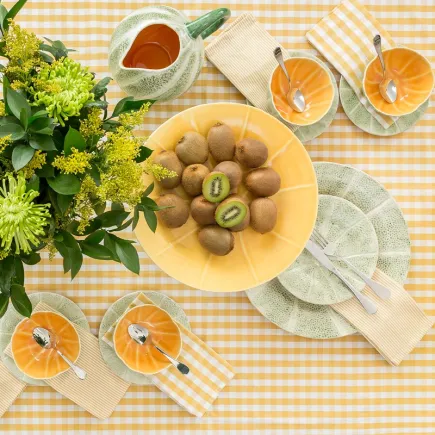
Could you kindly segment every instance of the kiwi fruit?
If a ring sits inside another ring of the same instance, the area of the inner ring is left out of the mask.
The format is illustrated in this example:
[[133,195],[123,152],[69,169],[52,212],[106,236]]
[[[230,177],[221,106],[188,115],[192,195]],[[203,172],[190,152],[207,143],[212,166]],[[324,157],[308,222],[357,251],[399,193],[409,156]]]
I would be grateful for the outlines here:
[[269,198],[257,198],[252,201],[250,205],[250,224],[253,230],[262,234],[272,231],[276,223],[277,217],[277,208],[273,200]]
[[182,174],[182,185],[186,193],[191,196],[196,196],[202,193],[202,185],[205,177],[210,173],[209,169],[205,166],[201,164],[194,164],[186,167]]
[[254,139],[246,138],[237,143],[235,153],[236,160],[246,167],[251,168],[255,168],[259,167],[265,163],[268,157],[268,148],[264,143]]
[[213,172],[206,176],[203,182],[202,188],[202,192],[205,198],[209,201],[215,203],[220,202],[226,198],[230,192],[230,182],[228,178],[224,173],[220,172]]
[[242,171],[239,165],[232,161],[223,161],[217,165],[214,169],[214,171],[224,173],[228,178],[230,182],[231,191],[237,191],[237,189],[242,180]]
[[187,165],[198,163],[204,163],[208,158],[208,145],[205,137],[198,133],[194,131],[187,131],[184,135],[179,141],[175,147],[175,151],[178,157],[181,161]]
[[238,225],[242,223],[247,213],[248,208],[245,202],[241,199],[235,195],[233,195],[222,202],[217,208],[215,214],[215,219],[217,224],[224,228],[230,228]]
[[250,210],[248,206],[247,208],[247,212],[245,217],[241,223],[230,228],[229,229],[230,231],[235,232],[239,232],[244,230],[249,226],[250,222]]
[[199,241],[203,248],[204,248],[213,254],[219,256],[224,256],[228,254],[233,250],[234,246],[234,235],[228,230],[217,225],[209,225],[200,230],[198,235]]
[[177,187],[180,183],[183,170],[183,166],[177,156],[175,152],[171,151],[161,151],[154,159],[154,163],[159,164],[165,168],[166,168],[177,173],[177,177],[166,178],[159,181],[158,182],[163,188],[167,189],[171,189]]
[[281,179],[278,173],[274,169],[270,168],[259,168],[249,172],[245,179],[245,185],[248,190],[255,195],[263,197],[271,196],[278,192],[280,188],[281,184]]
[[169,228],[176,228],[180,227],[186,223],[188,219],[189,215],[189,207],[184,200],[180,197],[174,194],[163,194],[156,199],[156,202],[159,207],[171,207],[158,211],[157,215],[164,225]]
[[234,156],[236,143],[234,134],[231,128],[226,125],[221,123],[217,123],[209,130],[207,138],[208,143],[210,152],[214,159],[218,162],[227,161],[232,160]]
[[215,218],[215,212],[218,205],[217,203],[212,203],[206,200],[204,196],[200,195],[193,199],[191,203],[191,213],[192,217],[198,224],[203,225],[210,225],[216,223]]

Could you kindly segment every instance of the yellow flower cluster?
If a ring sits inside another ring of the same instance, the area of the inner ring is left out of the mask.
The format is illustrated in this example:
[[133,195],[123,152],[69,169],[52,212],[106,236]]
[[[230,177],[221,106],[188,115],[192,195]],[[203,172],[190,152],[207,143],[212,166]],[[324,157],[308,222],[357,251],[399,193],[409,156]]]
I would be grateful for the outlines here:
[[102,128],[102,120],[100,116],[101,110],[95,107],[90,110],[88,115],[86,119],[80,121],[80,132],[86,140],[91,138],[94,136],[100,136],[105,132]]
[[52,165],[57,168],[62,172],[66,174],[80,174],[84,173],[87,169],[91,168],[90,161],[94,156],[93,154],[85,151],[82,152],[75,148],[71,148],[72,153],[67,156],[63,155],[55,157]]
[[166,168],[159,164],[157,164],[153,163],[152,159],[148,157],[143,164],[144,171],[148,174],[153,176],[155,177],[157,181],[161,181],[163,179],[168,178],[172,178],[177,176],[177,173]]
[[26,179],[30,179],[34,174],[36,169],[40,169],[46,162],[46,154],[41,152],[40,150],[36,150],[34,154],[32,159],[30,161],[20,172],[21,175]]
[[94,214],[92,199],[97,196],[97,187],[93,179],[87,174],[83,179],[79,193],[76,194],[74,198],[74,210],[77,215],[80,219],[79,224],[77,231],[80,235],[83,233],[89,224],[90,220]]
[[120,123],[126,128],[130,128],[140,125],[143,121],[143,119],[146,113],[148,113],[150,106],[151,108],[151,103],[146,103],[138,110],[139,111],[122,114],[118,118]]
[[107,163],[111,164],[113,163],[125,161],[134,160],[139,153],[142,145],[142,140],[134,136],[130,130],[123,126],[121,126],[114,132],[107,135],[108,139],[104,146],[104,152]]
[[0,117],[4,117],[6,115],[5,106],[4,102],[2,101],[0,101]]
[[0,139],[0,155],[12,141],[11,139],[11,135],[8,135],[1,138]]

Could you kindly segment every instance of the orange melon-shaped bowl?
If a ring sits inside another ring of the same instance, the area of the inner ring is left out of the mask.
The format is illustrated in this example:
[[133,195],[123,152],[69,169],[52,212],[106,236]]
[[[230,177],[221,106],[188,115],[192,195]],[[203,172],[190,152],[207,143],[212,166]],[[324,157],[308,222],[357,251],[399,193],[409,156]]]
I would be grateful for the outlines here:
[[35,327],[42,327],[50,331],[52,338],[56,343],[56,347],[68,358],[75,363],[80,354],[80,338],[75,328],[71,322],[61,315],[53,312],[34,312],[31,317],[25,319],[18,324],[12,337],[11,344],[11,348],[14,360],[18,368],[26,375],[35,379],[49,379],[59,375],[69,369],[68,365],[60,356],[55,349],[43,349],[34,339],[32,334]]
[[299,88],[304,96],[306,104],[305,110],[300,113],[292,109],[288,103],[286,96],[289,88],[287,79],[280,66],[277,66],[272,75],[270,82],[270,92],[274,108],[278,115],[285,121],[298,126],[307,126],[315,123],[325,116],[331,107],[334,97],[334,90],[329,73],[321,64],[312,59],[295,57],[285,60],[286,68],[291,80],[293,88]]
[[[115,330],[113,338],[115,351],[118,356],[131,370],[148,375],[158,373],[171,365],[167,358],[163,355],[154,347],[152,343],[159,347],[173,358],[177,358],[181,351],[182,345],[182,341],[180,331],[176,323],[167,312],[153,305],[143,305],[135,307],[130,310],[119,320]],[[128,330],[129,324],[138,324],[148,329],[150,336],[143,345],[136,343],[130,336]]]
[[394,80],[397,88],[397,100],[393,103],[388,103],[382,96],[379,89],[379,85],[382,81],[383,77],[383,71],[378,57],[374,58],[367,66],[365,72],[363,82],[363,89],[365,94],[369,101],[377,111],[386,115],[395,116],[403,116],[412,113],[430,97],[434,84],[434,75],[429,61],[423,56],[417,52],[408,48],[400,47],[383,51],[387,74],[388,77]]

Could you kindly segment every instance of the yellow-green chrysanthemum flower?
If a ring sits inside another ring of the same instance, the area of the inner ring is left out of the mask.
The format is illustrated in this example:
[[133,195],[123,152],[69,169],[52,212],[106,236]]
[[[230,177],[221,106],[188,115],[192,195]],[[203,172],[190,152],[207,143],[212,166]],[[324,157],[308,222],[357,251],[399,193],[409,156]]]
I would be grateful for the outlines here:
[[31,250],[31,244],[35,245],[39,244],[38,236],[45,234],[43,228],[47,224],[47,219],[50,215],[48,209],[50,204],[35,204],[33,201],[40,193],[32,190],[26,191],[26,182],[24,177],[20,176],[16,179],[10,175],[7,180],[3,179],[2,187],[0,187],[0,231],[1,247],[5,252],[11,248],[12,242],[15,242],[15,254],[20,254],[20,250],[28,254]]
[[67,57],[58,60],[49,65],[44,66],[39,73],[30,92],[33,94],[34,100],[33,106],[44,106],[50,115],[63,126],[65,125],[64,121],[73,116],[78,116],[84,104],[94,99],[94,95],[91,91],[94,85],[93,75],[79,63]]

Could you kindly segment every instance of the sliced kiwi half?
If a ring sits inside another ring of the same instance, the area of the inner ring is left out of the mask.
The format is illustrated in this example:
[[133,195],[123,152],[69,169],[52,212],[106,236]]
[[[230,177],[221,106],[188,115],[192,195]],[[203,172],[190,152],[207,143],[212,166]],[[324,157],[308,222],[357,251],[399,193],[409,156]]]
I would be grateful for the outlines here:
[[245,202],[241,199],[236,196],[234,196],[227,199],[220,204],[217,208],[215,214],[215,219],[218,225],[224,228],[231,228],[237,226],[243,222],[248,212],[248,208]]
[[227,197],[230,192],[231,187],[230,182],[228,178],[224,173],[220,172],[213,172],[206,176],[202,185],[202,192],[204,197],[209,201],[215,203],[223,201]]

